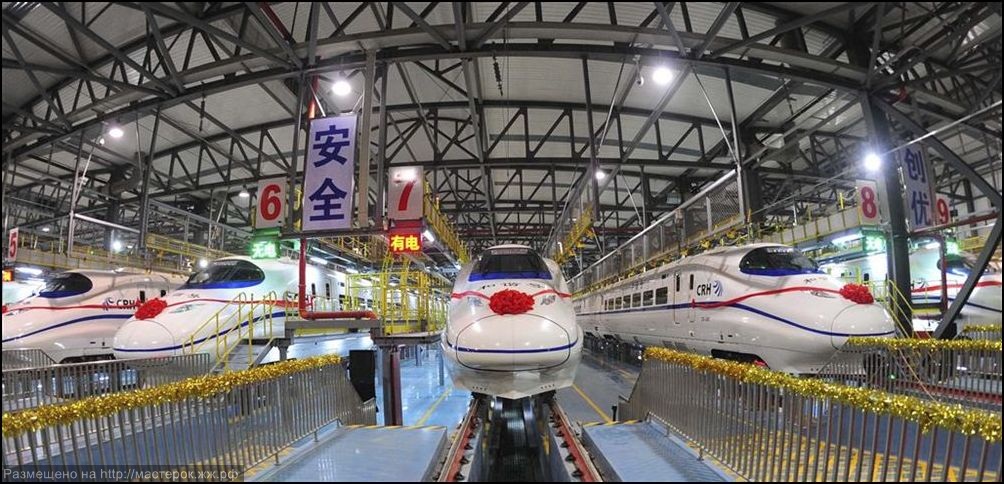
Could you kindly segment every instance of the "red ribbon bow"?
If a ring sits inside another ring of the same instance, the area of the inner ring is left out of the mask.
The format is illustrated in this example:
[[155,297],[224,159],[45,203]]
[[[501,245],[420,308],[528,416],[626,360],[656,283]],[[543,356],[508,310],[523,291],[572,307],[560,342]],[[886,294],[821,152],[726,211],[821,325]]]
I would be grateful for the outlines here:
[[136,319],[144,320],[153,318],[160,314],[167,306],[167,302],[159,298],[154,298],[141,305],[134,315]]
[[496,313],[501,315],[506,314],[522,314],[534,308],[534,299],[529,295],[519,291],[506,289],[495,293],[491,297],[489,303],[489,307]]
[[849,283],[842,287],[839,292],[845,298],[859,304],[870,304],[874,303],[874,299],[868,287],[864,285]]

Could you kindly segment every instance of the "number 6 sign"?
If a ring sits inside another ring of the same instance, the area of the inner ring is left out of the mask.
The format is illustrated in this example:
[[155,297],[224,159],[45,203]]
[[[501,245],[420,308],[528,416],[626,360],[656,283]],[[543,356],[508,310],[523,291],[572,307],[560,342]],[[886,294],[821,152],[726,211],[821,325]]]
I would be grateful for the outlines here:
[[283,220],[285,211],[286,195],[286,180],[283,178],[276,178],[272,179],[258,181],[257,199],[256,218],[255,229],[266,228],[281,226]]

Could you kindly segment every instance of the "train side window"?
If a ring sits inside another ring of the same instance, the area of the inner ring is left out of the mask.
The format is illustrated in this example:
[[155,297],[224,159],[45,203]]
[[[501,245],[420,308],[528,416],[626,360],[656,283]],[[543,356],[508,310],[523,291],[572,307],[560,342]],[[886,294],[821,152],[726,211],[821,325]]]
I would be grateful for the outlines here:
[[656,289],[655,294],[655,305],[662,305],[667,304],[668,300],[668,287],[661,287]]
[[622,309],[623,307],[623,298],[622,296],[618,296],[615,301],[615,309]]
[[870,278],[870,274],[868,273],[864,273],[863,276],[863,281],[865,282],[869,282]]
[[311,295],[315,297],[316,297],[316,287],[315,283],[311,283]]
[[331,289],[330,282],[326,282],[325,285],[325,297],[329,299],[331,298]]
[[646,290],[643,294],[642,305],[644,306],[648,306],[652,305],[653,301],[654,292],[651,290],[647,291]]
[[694,288],[694,274],[690,274],[689,277],[689,290],[691,290],[691,292]]
[[140,290],[139,293],[139,300],[140,302],[144,302],[146,301],[146,297],[145,290]]
[[681,277],[679,273],[678,272],[675,276],[675,290],[676,292],[680,292],[681,288]]
[[631,307],[640,307],[641,303],[641,293],[634,293],[631,297]]

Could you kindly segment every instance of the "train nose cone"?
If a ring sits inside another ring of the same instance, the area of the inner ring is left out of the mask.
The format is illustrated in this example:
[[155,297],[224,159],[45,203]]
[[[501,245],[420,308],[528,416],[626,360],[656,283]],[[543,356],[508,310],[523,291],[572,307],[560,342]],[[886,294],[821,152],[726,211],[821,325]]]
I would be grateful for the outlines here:
[[557,323],[547,318],[529,314],[519,315],[493,315],[487,316],[466,327],[457,336],[456,347],[458,363],[473,369],[502,371],[526,371],[546,369],[563,364],[570,358],[576,335],[571,335]]
[[854,304],[840,311],[834,319],[831,328],[831,342],[835,348],[840,348],[845,343],[848,336],[859,336],[888,337],[895,336],[895,323],[885,309],[877,304]]
[[173,335],[164,325],[152,320],[136,320],[126,323],[116,334],[114,340],[114,355],[116,359],[126,359],[171,356],[175,355],[178,349]]

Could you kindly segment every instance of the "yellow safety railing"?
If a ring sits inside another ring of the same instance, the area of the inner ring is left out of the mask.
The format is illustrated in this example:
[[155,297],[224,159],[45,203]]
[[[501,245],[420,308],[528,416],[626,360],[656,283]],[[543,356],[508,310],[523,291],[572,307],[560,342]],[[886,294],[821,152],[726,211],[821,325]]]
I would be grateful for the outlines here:
[[227,304],[215,312],[186,339],[182,346],[183,353],[188,354],[212,351],[216,359],[215,370],[230,371],[230,356],[241,343],[246,343],[249,365],[255,360],[253,343],[257,340],[263,340],[269,344],[274,338],[273,329],[273,316],[276,306],[290,306],[283,300],[279,299],[274,291],[259,299],[241,292]]
[[442,213],[439,208],[438,201],[434,199],[433,191],[426,182],[423,212],[427,224],[443,243],[446,247],[450,249],[461,264],[467,263],[470,259],[469,251],[465,243],[462,241],[452,225]]
[[94,269],[99,270],[116,269],[121,267],[170,273],[185,274],[190,272],[187,267],[182,267],[177,260],[170,259],[161,254],[154,253],[149,259],[132,254],[111,252],[99,247],[77,244],[67,254],[62,240],[45,240],[33,234],[19,238],[18,261],[29,264],[60,269]]
[[448,297],[445,289],[435,285],[433,277],[426,272],[414,267],[408,259],[397,260],[394,256],[387,256],[379,273],[351,274],[347,276],[345,306],[347,310],[373,310],[382,321],[383,334],[397,334],[439,330],[445,325]]
[[592,206],[588,206],[584,210],[567,235],[564,240],[560,251],[553,257],[558,264],[562,264],[574,255],[577,249],[581,247],[580,243],[584,237],[588,237],[593,235],[593,230],[592,225],[593,221],[592,216]]
[[317,243],[321,245],[336,251],[343,255],[373,263],[379,262],[383,258],[386,251],[386,239],[381,236],[352,236],[350,237],[337,237],[317,239]]

